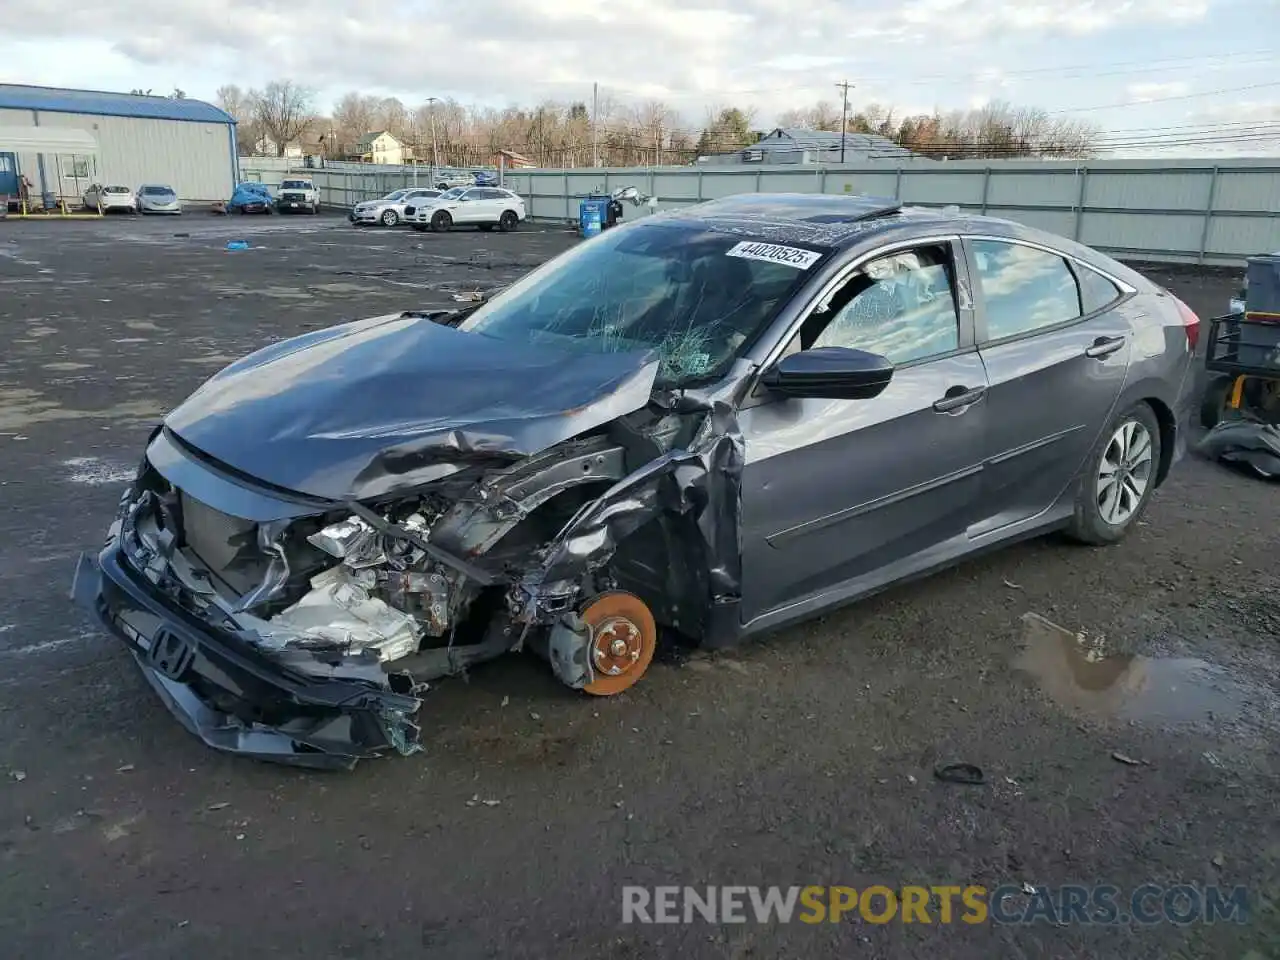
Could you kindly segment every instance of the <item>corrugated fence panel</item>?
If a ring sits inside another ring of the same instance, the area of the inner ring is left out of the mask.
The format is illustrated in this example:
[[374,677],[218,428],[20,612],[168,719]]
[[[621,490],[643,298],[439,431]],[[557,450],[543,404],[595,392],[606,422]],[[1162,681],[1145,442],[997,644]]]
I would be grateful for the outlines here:
[[1220,211],[1267,211],[1274,217],[1280,216],[1280,166],[1246,171],[1219,171],[1215,195],[1214,209]]
[[1076,215],[1074,211],[1036,210],[989,210],[987,214],[1023,224],[1027,226],[1075,239]]
[[[532,218],[563,222],[576,220],[580,199],[591,192],[629,186],[657,197],[659,211],[747,192],[851,193],[900,198],[904,203],[938,207],[955,205],[966,211],[986,212],[1133,257],[1178,262],[1237,264],[1248,254],[1280,249],[1280,162],[1240,158],[1213,162],[1202,160],[1063,162],[1019,161],[871,162],[849,167],[725,166],[510,171],[505,185],[524,197]],[[409,172],[303,170],[295,172],[315,177],[327,204],[346,205],[412,183]],[[240,159],[246,176],[277,184],[284,173],[276,162],[254,173],[252,157]],[[647,208],[626,207],[628,221],[646,215]]]
[[1234,255],[1242,259],[1248,256],[1280,250],[1280,232],[1277,228],[1277,221],[1280,217],[1265,218],[1259,217],[1233,217],[1226,214],[1213,217],[1207,236],[1207,249],[1220,253]]
[[1166,172],[1147,174],[1128,171],[1102,172],[1090,171],[1086,181],[1085,206],[1094,208],[1161,211],[1168,210],[1203,211],[1207,209],[1212,173],[1208,170],[1197,172]]
[[987,192],[988,207],[1075,207],[1079,198],[1079,176],[1075,170],[1058,171],[1028,172],[1014,171],[992,171]]
[[899,199],[905,203],[932,205],[981,205],[985,171],[961,171],[936,173],[932,171],[904,171],[901,178]]
[[1081,243],[1102,249],[1126,251],[1147,251],[1163,247],[1170,251],[1194,252],[1198,250],[1204,222],[1204,215],[1190,214],[1171,215],[1131,213],[1091,212],[1086,210],[1083,215],[1080,238]]
[[826,178],[825,192],[829,194],[859,194],[871,196],[895,198],[899,179],[896,170],[885,171],[829,171]]

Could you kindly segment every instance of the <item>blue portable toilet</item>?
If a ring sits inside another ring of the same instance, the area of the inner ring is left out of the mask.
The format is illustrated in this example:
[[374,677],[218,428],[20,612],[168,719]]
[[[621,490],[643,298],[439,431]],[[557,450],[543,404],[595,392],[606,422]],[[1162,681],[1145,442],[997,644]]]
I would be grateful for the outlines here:
[[580,202],[580,232],[582,236],[588,238],[598,235],[601,231],[607,215],[609,197],[589,196]]

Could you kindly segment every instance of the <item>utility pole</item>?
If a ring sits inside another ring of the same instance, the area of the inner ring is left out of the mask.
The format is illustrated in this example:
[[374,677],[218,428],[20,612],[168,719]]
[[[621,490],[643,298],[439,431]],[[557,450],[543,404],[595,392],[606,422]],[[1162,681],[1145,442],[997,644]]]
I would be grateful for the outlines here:
[[431,186],[434,186],[438,179],[438,152],[436,132],[435,111],[435,104],[440,99],[435,97],[428,97],[426,101],[429,105],[432,142],[432,151]]
[[593,83],[593,102],[591,123],[593,161],[592,165],[594,169],[599,167],[598,142],[598,121],[599,101],[598,82]]
[[842,90],[842,109],[840,161],[842,165],[845,161],[846,136],[847,126],[848,98],[848,91],[852,85],[847,81],[843,81],[835,85]]

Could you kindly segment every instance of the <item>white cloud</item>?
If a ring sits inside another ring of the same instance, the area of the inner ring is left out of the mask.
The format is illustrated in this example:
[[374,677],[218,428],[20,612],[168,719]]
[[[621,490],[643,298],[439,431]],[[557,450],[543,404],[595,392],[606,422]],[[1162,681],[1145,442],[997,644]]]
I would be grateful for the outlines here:
[[[665,98],[695,122],[712,103],[751,102],[764,123],[783,108],[837,96],[833,84],[844,74],[857,84],[856,103],[929,99],[930,92],[910,85],[913,75],[953,70],[956,79],[935,84],[944,106],[961,107],[969,95],[999,97],[1010,82],[999,57],[1035,57],[1033,43],[1055,53],[1072,37],[1137,36],[1137,30],[1203,20],[1216,0],[807,0],[482,0],[448,5],[447,18],[425,0],[309,0],[168,0],[161,15],[152,0],[25,0],[19,40],[0,38],[0,81],[111,88],[180,86],[192,95],[210,98],[222,82],[251,86],[284,76],[318,87],[327,98],[348,89],[401,96],[412,107],[429,95],[497,105],[546,99],[589,101],[593,81],[616,99]],[[114,42],[101,36],[101,23],[127,24]],[[858,72],[882,79],[859,83]]]
[[1127,88],[1129,102],[1140,103],[1185,95],[1191,90],[1188,83],[1180,81],[1170,82],[1149,82],[1130,84]]

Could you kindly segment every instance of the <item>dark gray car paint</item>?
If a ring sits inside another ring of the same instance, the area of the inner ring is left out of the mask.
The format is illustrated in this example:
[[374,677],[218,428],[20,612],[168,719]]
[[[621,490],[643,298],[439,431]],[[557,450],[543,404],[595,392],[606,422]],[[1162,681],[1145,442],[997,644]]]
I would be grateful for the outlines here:
[[407,314],[349,325],[268,347],[215,375],[166,418],[165,427],[190,446],[231,467],[274,486],[332,500],[364,499],[419,485],[447,474],[454,459],[482,453],[526,457],[646,405],[658,370],[658,358],[646,352],[576,354],[465,333],[420,315]]
[[[636,462],[536,555],[512,586],[528,596],[527,623],[550,623],[551,604],[570,603],[627,534],[650,519],[687,516],[699,532],[697,547],[707,572],[707,641],[718,644],[798,620],[978,551],[1049,529],[1071,517],[1080,478],[1076,445],[1101,432],[1112,410],[1151,399],[1163,424],[1178,405],[1191,358],[1173,301],[1138,275],[1088,248],[1003,221],[914,211],[886,212],[884,204],[807,199],[799,206],[813,215],[802,222],[768,219],[768,197],[741,203],[722,201],[661,216],[698,218],[712,228],[745,237],[833,246],[834,250],[718,383],[663,399],[652,393],[657,361],[642,354],[566,358],[499,343],[407,316],[371,319],[278,344],[227,368],[170,417],[168,427],[198,454],[162,436],[152,446],[168,455],[167,469],[222,503],[264,514],[306,504],[418,489],[458,459],[477,453],[529,456],[655,403],[702,414],[702,429],[682,444]],[[1136,290],[1124,309],[1066,324],[1049,336],[1056,349],[1045,354],[1037,336],[992,349],[981,342],[982,304],[971,289],[963,257],[956,263],[962,330],[960,350],[900,368],[881,397],[860,401],[789,399],[770,394],[758,384],[831,281],[893,244],[949,243],[964,235],[1025,239],[1077,258]],[[1087,398],[1092,417],[1069,412],[1055,424],[1014,417],[1005,424],[991,391],[1047,368],[1055,374],[1038,403],[1056,411]],[[1010,508],[1000,471],[1037,450],[1054,450],[1041,464],[1043,485]],[[1088,323],[1131,330],[1122,359],[1095,366],[1078,361],[1096,335]],[[312,496],[281,496],[283,509],[242,494],[258,480]],[[960,388],[973,399],[952,410],[934,406]],[[344,359],[344,342],[366,346],[363,364]],[[289,387],[278,409],[263,400],[283,384]],[[473,384],[463,371],[503,382]],[[196,468],[212,470],[214,480],[193,480]],[[1071,369],[1082,370],[1086,384],[1071,381]]]

